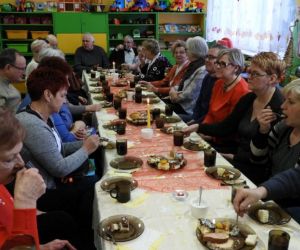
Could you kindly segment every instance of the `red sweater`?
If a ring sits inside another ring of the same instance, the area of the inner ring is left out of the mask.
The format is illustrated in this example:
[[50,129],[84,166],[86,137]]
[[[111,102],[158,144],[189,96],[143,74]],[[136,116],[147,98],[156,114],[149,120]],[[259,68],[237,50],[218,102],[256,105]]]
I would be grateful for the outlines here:
[[[189,62],[183,66],[177,74],[175,77],[175,75],[178,65],[175,65],[173,66],[165,77],[165,78],[159,81],[156,81],[150,83],[153,85],[153,86],[158,88],[158,93],[162,94],[163,95],[168,95],[171,87],[178,85],[181,81],[186,70],[189,64]],[[170,85],[170,83],[173,79],[172,85]]]
[[8,237],[18,234],[25,234],[33,236],[35,240],[36,244],[36,249],[40,249],[39,247],[39,243],[37,227],[36,216],[36,209],[15,209],[14,206],[13,199],[10,194],[4,186],[0,184],[0,248]]
[[224,80],[220,79],[216,81],[212,91],[212,95],[210,100],[208,112],[203,122],[204,123],[210,124],[222,121],[230,114],[236,105],[240,98],[244,95],[249,92],[247,83],[242,77],[241,80],[231,89],[227,92],[224,92],[223,88],[224,84]]

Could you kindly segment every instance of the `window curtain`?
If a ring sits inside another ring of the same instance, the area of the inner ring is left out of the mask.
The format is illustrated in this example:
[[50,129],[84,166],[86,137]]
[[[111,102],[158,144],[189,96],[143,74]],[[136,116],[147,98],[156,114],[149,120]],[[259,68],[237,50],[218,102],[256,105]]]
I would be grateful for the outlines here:
[[289,26],[293,25],[296,18],[296,0],[212,0],[208,0],[207,13],[208,13],[207,18],[206,37],[208,41],[218,40],[224,37],[227,37],[231,39],[234,47],[242,50],[245,54],[252,55],[262,51],[272,51],[282,56],[283,56],[287,48],[290,36]]

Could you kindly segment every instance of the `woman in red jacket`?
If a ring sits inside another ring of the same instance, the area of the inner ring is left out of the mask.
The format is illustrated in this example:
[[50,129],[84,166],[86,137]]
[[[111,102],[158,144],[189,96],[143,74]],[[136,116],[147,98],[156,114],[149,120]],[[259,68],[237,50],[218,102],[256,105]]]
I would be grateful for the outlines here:
[[[36,201],[45,191],[45,184],[37,169],[24,169],[24,163],[19,153],[23,146],[22,141],[25,135],[25,132],[16,118],[7,110],[0,109],[0,248],[5,249],[11,239],[15,236],[22,234],[32,236],[36,249],[48,249],[57,250],[65,248],[73,250],[75,249],[67,240],[55,240],[43,245],[39,245],[39,240],[37,226],[37,218]],[[16,178],[14,190],[14,200],[4,185],[8,184],[14,180]]]
[[140,81],[139,83],[143,84],[147,84],[149,85],[149,89],[153,91],[161,96],[166,96],[169,94],[171,87],[175,86],[179,84],[189,64],[189,62],[186,51],[187,50],[185,41],[177,40],[173,45],[171,50],[175,59],[176,63],[170,70],[167,74],[164,79],[157,81],[150,82],[144,81]]

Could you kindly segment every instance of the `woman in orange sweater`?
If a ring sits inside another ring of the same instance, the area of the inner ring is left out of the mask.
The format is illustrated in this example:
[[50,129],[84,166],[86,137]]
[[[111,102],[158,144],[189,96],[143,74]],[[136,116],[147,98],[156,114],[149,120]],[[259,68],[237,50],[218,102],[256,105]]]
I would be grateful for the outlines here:
[[148,82],[146,81],[140,81],[141,84],[146,84],[149,86],[149,90],[153,91],[157,94],[161,96],[166,96],[169,94],[170,88],[179,84],[189,64],[189,62],[186,51],[186,45],[185,41],[177,40],[173,45],[171,49],[176,62],[176,63],[170,70],[165,77],[165,78],[159,81]]
[[[24,163],[19,153],[23,146],[22,141],[25,136],[25,132],[16,118],[7,110],[0,109],[0,249],[11,249],[10,240],[19,235],[26,235],[32,238],[32,243],[37,250],[49,249],[56,250],[63,249],[76,250],[67,240],[55,240],[40,246],[39,241],[37,225],[37,216],[36,201],[45,191],[46,186],[37,169],[23,169]],[[14,180],[16,178],[14,190],[14,200],[4,185],[8,184]]]

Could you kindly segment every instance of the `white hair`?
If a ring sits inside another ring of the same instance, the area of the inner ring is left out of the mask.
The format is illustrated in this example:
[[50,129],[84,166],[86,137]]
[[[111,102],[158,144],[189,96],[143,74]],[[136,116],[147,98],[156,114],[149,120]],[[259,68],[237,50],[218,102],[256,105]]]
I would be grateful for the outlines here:
[[59,57],[63,59],[65,59],[65,55],[64,54],[61,50],[57,49],[50,48],[46,48],[42,50],[41,50],[39,54],[39,60],[41,60],[46,57]]
[[198,58],[202,57],[203,58],[207,55],[208,51],[208,47],[207,43],[204,38],[203,38],[199,36],[195,36],[197,37],[188,38],[186,44],[188,52],[195,57]]

